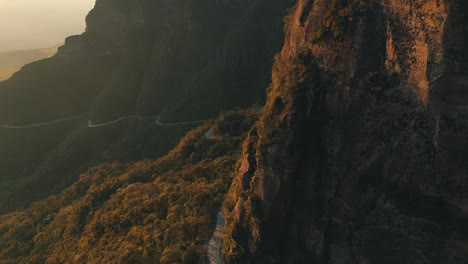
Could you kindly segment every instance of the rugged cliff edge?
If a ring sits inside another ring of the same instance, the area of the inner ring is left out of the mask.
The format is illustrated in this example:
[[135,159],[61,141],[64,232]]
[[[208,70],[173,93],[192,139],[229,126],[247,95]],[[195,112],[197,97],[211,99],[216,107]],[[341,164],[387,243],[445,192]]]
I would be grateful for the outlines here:
[[224,237],[224,253],[229,263],[465,263],[468,258],[468,231],[465,224],[468,219],[467,157],[468,138],[465,133],[467,126],[467,52],[463,47],[468,35],[467,7],[465,1],[403,1],[299,0],[287,18],[287,29],[285,45],[274,66],[273,80],[261,118],[245,143],[242,164],[225,203],[227,232]]

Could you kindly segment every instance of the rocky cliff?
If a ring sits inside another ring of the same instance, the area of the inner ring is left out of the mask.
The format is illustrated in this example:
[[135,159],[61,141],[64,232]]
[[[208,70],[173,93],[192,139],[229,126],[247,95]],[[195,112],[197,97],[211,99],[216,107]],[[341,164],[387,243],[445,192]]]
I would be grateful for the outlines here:
[[285,45],[274,66],[273,79],[261,118],[245,143],[242,164],[225,203],[227,222],[223,251],[229,263],[464,263],[468,257],[468,234],[465,223],[468,218],[467,202],[467,137],[464,132],[467,126],[466,77],[467,53],[463,46],[467,37],[466,3],[460,0],[446,1],[406,1],[298,0],[287,18]]

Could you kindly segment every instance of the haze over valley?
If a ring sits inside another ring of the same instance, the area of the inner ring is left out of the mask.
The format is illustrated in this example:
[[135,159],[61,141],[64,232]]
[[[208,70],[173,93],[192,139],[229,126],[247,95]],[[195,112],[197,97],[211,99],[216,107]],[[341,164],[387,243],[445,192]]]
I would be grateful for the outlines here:
[[18,50],[26,50],[42,48],[48,48],[62,43],[67,36],[83,33],[85,27],[85,16],[92,8],[94,4],[95,0],[36,0],[32,1],[28,0],[0,0],[0,52]]
[[0,81],[7,79],[25,65],[35,61],[50,57],[55,54],[58,46],[63,44],[65,38],[71,35],[81,34],[85,29],[85,17],[94,5],[95,0],[36,0],[32,1],[26,0],[0,0]]

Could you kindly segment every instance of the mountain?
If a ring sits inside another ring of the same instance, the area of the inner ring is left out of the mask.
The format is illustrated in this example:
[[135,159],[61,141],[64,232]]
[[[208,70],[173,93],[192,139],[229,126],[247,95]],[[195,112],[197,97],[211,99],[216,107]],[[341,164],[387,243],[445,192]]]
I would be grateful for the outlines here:
[[18,51],[0,52],[0,81],[8,79],[12,75],[16,72],[23,66],[32,62],[44,59],[53,56],[56,52],[58,48],[47,48],[43,49],[25,50]]
[[468,52],[464,48],[468,27],[464,0],[362,0],[232,1],[172,1],[152,0],[135,2],[98,0],[95,9],[87,16],[87,33],[69,38],[55,57],[25,67],[11,79],[0,84],[0,123],[9,124],[0,128],[0,170],[2,191],[3,212],[0,216],[0,263],[221,263],[296,263],[437,263],[464,264],[468,258],[467,201],[467,111],[466,104]]
[[[10,211],[36,200],[61,191],[77,179],[79,174],[100,163],[117,161],[126,162],[160,157],[174,147],[183,135],[196,126],[190,124],[172,127],[159,126],[148,120],[127,119],[105,127],[88,128],[87,123],[101,124],[132,115],[147,117],[160,116],[162,122],[173,123],[214,118],[220,110],[247,106],[264,101],[264,89],[268,86],[274,54],[280,50],[283,37],[282,19],[291,3],[287,1],[207,1],[202,4],[195,4],[188,0],[172,2],[160,1],[127,2],[99,0],[87,17],[87,29],[84,34],[67,38],[64,44],[52,58],[27,65],[10,79],[0,83],[0,141],[0,189],[0,211]],[[11,129],[11,127],[26,127],[65,119],[69,121],[25,129]]]

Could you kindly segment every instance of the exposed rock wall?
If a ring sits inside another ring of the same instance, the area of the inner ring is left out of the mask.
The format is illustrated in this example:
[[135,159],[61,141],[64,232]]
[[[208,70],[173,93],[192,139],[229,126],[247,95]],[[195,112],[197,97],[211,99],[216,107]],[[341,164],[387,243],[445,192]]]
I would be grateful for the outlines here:
[[[443,40],[447,17],[448,9],[447,5],[439,1],[359,1],[347,1],[355,6],[354,14],[344,23],[349,25],[348,37],[331,43],[312,41],[316,35],[326,24],[325,15],[334,1],[310,1],[304,0],[298,2],[291,15],[283,55],[294,54],[298,48],[309,45],[317,57],[323,60],[322,65],[333,72],[346,71],[349,77],[355,77],[359,72],[378,71],[382,59],[385,60],[387,69],[390,73],[398,74],[403,84],[402,88],[411,91],[420,101],[428,102],[430,82],[445,72]],[[387,39],[385,47],[381,40],[382,36]],[[334,16],[341,16],[337,12]]]
[[[466,90],[466,73],[455,65],[454,55],[465,63],[467,52],[461,47],[468,23],[462,16],[464,1],[300,1],[291,11],[288,21],[285,45],[273,72],[273,81],[261,119],[246,145],[241,168],[226,203],[227,217],[224,252],[229,263],[464,263],[468,257],[468,233],[464,223],[468,218],[467,203],[467,136],[463,134],[467,124],[464,94]],[[335,16],[328,16],[331,9]]]

